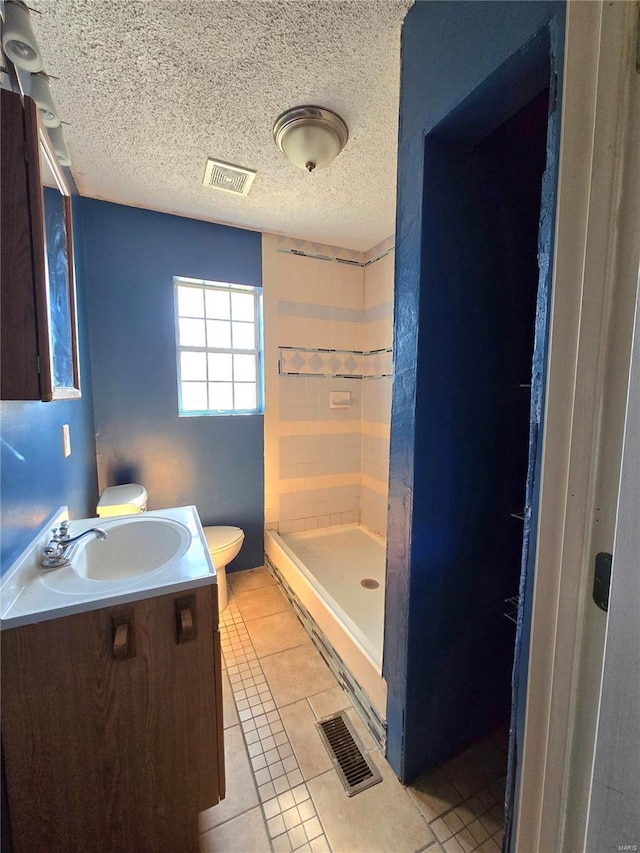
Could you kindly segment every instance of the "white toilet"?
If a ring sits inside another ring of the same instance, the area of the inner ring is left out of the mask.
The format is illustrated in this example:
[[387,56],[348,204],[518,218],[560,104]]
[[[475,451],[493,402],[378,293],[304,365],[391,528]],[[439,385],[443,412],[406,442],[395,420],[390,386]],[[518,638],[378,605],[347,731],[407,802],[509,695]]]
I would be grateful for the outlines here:
[[[217,573],[218,605],[220,613],[227,607],[228,599],[226,576],[226,567],[230,561],[236,557],[242,546],[245,534],[241,528],[232,526],[206,526],[204,530],[209,552]],[[148,495],[146,489],[138,484],[128,484],[106,488],[102,493],[97,506],[97,515],[103,518],[140,513],[146,511]]]
[[228,597],[226,575],[226,567],[238,554],[242,546],[245,536],[244,532],[241,528],[232,526],[206,526],[204,531],[212,561],[216,570],[218,581],[218,604],[220,613],[228,606]]
[[146,490],[143,486],[136,484],[127,484],[107,488],[102,492],[96,510],[98,516],[102,518],[140,513],[146,511],[148,495]]

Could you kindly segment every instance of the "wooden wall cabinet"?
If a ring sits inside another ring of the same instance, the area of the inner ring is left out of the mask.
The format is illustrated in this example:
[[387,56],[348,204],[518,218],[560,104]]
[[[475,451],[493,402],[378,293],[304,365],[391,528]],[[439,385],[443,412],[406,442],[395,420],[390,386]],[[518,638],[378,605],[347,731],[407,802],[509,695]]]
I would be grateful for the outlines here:
[[8,630],[2,634],[2,732],[12,833],[16,853],[39,851],[50,853],[111,853],[118,850],[134,853],[187,853],[198,850],[198,813],[224,798],[224,770],[220,643],[217,622],[217,587],[213,585]]
[[31,99],[3,89],[0,93],[0,135],[1,157],[0,172],[1,232],[0,245],[0,398],[4,400],[50,400],[81,397],[80,381],[70,192],[46,131],[40,124],[35,104]]

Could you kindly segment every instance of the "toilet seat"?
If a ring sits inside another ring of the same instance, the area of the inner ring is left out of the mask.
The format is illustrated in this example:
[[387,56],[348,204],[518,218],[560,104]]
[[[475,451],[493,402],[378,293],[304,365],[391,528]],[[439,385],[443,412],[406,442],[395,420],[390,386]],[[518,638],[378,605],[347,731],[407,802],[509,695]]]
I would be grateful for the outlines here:
[[234,545],[244,537],[244,532],[240,528],[232,526],[213,526],[211,527],[205,527],[204,530],[208,548],[212,555],[220,552]]

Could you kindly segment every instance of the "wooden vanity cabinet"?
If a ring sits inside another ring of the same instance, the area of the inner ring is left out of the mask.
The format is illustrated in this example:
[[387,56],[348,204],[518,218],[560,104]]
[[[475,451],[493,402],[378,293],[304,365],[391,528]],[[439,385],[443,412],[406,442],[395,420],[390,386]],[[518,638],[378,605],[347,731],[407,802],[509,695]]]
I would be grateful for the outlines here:
[[224,798],[224,768],[220,646],[216,586],[212,585],[7,630],[2,635],[2,727],[11,827],[16,852],[79,853],[117,851],[179,853],[198,850],[198,813]]

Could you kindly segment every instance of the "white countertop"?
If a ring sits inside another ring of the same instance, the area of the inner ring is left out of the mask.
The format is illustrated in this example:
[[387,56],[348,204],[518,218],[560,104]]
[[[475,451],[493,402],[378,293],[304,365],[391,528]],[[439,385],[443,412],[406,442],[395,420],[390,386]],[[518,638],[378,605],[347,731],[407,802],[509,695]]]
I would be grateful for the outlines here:
[[[120,580],[96,581],[83,578],[75,584],[77,577],[71,567],[56,568],[50,573],[43,573],[40,564],[42,549],[51,539],[51,528],[68,518],[67,508],[61,508],[51,516],[29,546],[0,580],[0,626],[2,630],[114,605],[194,588],[216,582],[216,574],[207,546],[201,523],[195,507],[190,506],[148,512],[141,516],[129,516],[125,519],[146,518],[168,519],[183,524],[191,536],[191,540],[185,552],[159,568],[140,575]],[[109,528],[118,518],[102,519],[91,518],[70,521],[72,537],[93,526]],[[55,574],[55,585],[46,576]]]

